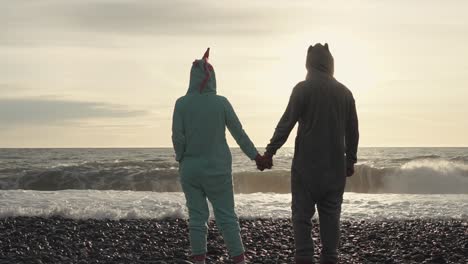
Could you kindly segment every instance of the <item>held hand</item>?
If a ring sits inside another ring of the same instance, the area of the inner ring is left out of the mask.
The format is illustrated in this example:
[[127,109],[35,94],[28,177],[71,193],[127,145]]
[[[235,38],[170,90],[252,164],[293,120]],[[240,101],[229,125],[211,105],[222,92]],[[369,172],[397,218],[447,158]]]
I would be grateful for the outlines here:
[[269,156],[263,155],[265,156],[262,156],[259,154],[258,153],[255,159],[257,167],[260,171],[262,171],[266,169],[271,169],[272,165],[273,166],[272,162],[272,158],[269,154]]
[[263,165],[263,156],[261,156],[261,155],[257,153],[256,157],[255,158],[256,165],[258,170],[262,171],[266,168]]
[[355,172],[354,168],[354,164],[351,164],[347,166],[346,173],[346,177],[351,177],[354,173]]
[[263,156],[264,160],[264,164],[265,168],[270,169],[272,168],[273,164],[273,155],[269,154],[271,153],[265,152]]

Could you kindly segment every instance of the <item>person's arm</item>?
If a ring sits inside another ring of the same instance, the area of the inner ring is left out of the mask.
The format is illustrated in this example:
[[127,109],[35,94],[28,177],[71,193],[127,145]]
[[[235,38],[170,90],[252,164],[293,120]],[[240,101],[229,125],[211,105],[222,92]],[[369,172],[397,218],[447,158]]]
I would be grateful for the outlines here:
[[254,145],[242,127],[242,125],[237,116],[230,102],[226,98],[225,103],[225,113],[226,125],[231,134],[241,149],[251,160],[255,160],[258,154],[258,152]]
[[352,176],[354,172],[354,165],[357,161],[357,154],[359,138],[358,120],[355,102],[354,98],[351,98],[349,113],[346,124],[345,140],[346,146],[346,152],[347,176]]
[[177,103],[176,104],[174,110],[173,116],[172,131],[172,139],[173,145],[176,155],[176,161],[180,162],[183,158],[183,156],[185,149],[185,132],[182,115],[181,116],[180,110]]
[[277,151],[287,140],[291,131],[294,127],[300,116],[302,111],[302,103],[303,99],[299,93],[297,85],[293,90],[287,107],[283,115],[277,125],[274,134],[266,148],[266,153],[270,156],[275,155]]

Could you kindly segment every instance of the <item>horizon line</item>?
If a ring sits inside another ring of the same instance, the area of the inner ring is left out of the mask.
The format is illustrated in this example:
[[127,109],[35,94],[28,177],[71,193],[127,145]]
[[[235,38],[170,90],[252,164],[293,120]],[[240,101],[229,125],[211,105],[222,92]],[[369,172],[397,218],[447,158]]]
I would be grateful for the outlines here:
[[[117,146],[119,147],[111,146],[101,146],[69,147],[65,146],[65,147],[42,146],[44,147],[31,146],[33,147],[0,147],[0,149],[172,149],[172,146],[150,146],[146,147],[138,146]],[[468,146],[453,146],[447,145],[425,146],[371,146],[367,145],[365,146],[361,146],[358,148],[468,148]],[[240,146],[233,147],[229,146],[230,149],[240,149]],[[284,146],[281,148],[294,148],[294,146]]]

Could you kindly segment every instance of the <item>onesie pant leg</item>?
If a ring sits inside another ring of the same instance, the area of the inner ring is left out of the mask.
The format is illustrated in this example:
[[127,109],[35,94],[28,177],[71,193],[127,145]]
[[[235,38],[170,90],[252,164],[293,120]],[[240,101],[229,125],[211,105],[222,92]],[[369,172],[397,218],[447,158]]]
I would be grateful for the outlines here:
[[206,254],[207,249],[206,245],[207,241],[207,223],[209,216],[209,211],[205,193],[202,187],[196,183],[192,183],[188,181],[182,181],[181,183],[186,199],[186,205],[188,209],[189,215],[189,238],[191,247],[192,255],[201,255]]
[[334,191],[327,193],[318,201],[317,206],[318,211],[319,215],[320,229],[320,235],[322,244],[321,259],[321,263],[329,262],[334,263],[338,261],[338,256],[337,249],[339,245],[340,233],[340,221],[341,207],[343,199],[343,191]]
[[292,175],[291,185],[292,197],[292,217],[295,246],[295,258],[297,263],[313,263],[314,249],[314,245],[312,237],[312,218],[315,213],[315,204],[308,185],[298,180],[299,175]]
[[212,180],[207,189],[207,195],[213,207],[216,222],[222,234],[227,247],[231,256],[233,257],[238,256],[244,253],[244,249],[241,236],[240,235],[240,230],[238,218],[235,212],[234,195],[231,175],[221,175]]

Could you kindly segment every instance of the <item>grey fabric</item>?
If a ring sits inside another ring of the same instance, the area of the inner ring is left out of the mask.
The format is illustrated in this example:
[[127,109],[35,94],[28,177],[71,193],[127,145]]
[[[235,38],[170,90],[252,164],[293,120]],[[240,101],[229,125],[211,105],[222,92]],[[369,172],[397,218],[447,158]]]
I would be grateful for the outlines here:
[[339,237],[340,231],[339,227],[341,208],[345,183],[344,181],[336,185],[331,185],[324,182],[320,182],[314,181],[314,178],[327,178],[329,172],[325,171],[316,173],[321,173],[321,175],[312,175],[312,177],[307,177],[293,170],[291,183],[292,201],[292,217],[295,240],[296,256],[297,259],[313,261],[314,251],[314,246],[311,234],[312,228],[312,224],[311,220],[315,213],[316,207],[319,215],[320,230],[320,234],[322,245],[321,258],[321,262],[329,262],[333,263],[337,261],[338,257],[337,249],[339,244]]
[[299,123],[292,166],[292,177],[291,181],[293,203],[292,204],[293,223],[296,242],[296,256],[299,260],[303,258],[311,260],[314,253],[311,235],[311,219],[315,212],[316,205],[319,213],[321,235],[323,246],[322,261],[336,261],[339,238],[339,223],[342,199],[346,180],[346,165],[350,166],[357,162],[357,150],[359,137],[357,116],[355,102],[351,91],[333,77],[334,67],[333,58],[327,46],[317,45],[309,47],[306,63],[308,73],[306,79],[295,86],[292,92],[288,105],[275,130],[274,134],[267,147],[267,152],[273,155],[286,141],[295,124]]
[[327,169],[335,172],[334,179],[345,177],[345,154],[348,163],[353,164],[357,161],[357,149],[359,136],[358,129],[358,122],[354,99],[351,91],[333,77],[333,58],[326,46],[316,45],[308,49],[307,65],[308,73],[306,79],[295,86],[293,90],[286,110],[276,127],[275,132],[267,147],[267,153],[274,154],[285,143],[297,121],[299,125],[295,143],[295,150],[293,164],[293,168],[305,175],[311,175],[317,169]]

